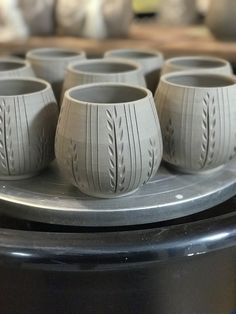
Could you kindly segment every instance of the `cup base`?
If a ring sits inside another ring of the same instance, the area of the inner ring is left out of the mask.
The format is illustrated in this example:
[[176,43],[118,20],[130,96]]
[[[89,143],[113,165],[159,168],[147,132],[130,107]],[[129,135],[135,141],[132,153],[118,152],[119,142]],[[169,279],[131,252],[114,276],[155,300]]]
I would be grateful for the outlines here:
[[175,170],[175,171],[187,174],[198,175],[204,175],[213,173],[218,171],[225,167],[225,164],[212,169],[202,170],[190,170],[180,167],[168,164],[168,163],[165,164],[169,166],[168,167]]
[[31,173],[23,175],[11,175],[1,176],[0,174],[0,181],[14,181],[27,179],[38,175],[40,173],[38,172],[35,172]]
[[78,188],[83,194],[93,197],[105,199],[112,199],[124,197],[128,196],[133,194],[139,190],[139,188],[136,189],[130,192],[122,194],[119,194],[115,195],[116,194],[109,195],[105,194],[95,193],[86,192],[79,188]]

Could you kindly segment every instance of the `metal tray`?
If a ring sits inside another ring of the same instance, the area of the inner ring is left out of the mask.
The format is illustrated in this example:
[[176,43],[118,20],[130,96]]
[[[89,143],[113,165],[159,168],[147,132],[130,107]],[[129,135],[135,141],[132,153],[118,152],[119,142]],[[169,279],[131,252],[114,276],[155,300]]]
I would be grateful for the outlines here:
[[181,217],[193,214],[214,206],[230,198],[236,194],[236,160],[233,160],[226,166],[220,170],[207,174],[195,175],[181,174],[169,169],[162,165],[154,179],[134,194],[124,197],[116,199],[99,199],[90,197],[83,194],[78,190],[69,184],[60,174],[56,162],[53,163],[49,169],[40,175],[33,178],[21,181],[0,181],[0,197],[1,201],[0,212],[16,217],[36,221],[54,224],[80,226],[119,226],[143,224],[163,221]]

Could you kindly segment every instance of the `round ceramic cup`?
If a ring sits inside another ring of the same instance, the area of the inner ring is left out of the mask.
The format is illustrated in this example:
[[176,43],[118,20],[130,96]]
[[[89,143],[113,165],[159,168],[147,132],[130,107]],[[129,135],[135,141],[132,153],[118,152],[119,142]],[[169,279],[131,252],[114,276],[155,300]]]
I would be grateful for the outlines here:
[[46,167],[54,158],[54,140],[56,127],[58,116],[58,107],[50,85],[45,81],[34,78],[0,78],[0,180],[22,179],[33,176]]
[[164,147],[164,160],[176,168],[181,171],[192,173],[200,173],[219,168],[225,164],[235,156],[236,152],[236,85],[233,77],[208,73],[188,72],[176,72],[162,76],[155,96],[155,100],[160,121],[162,131]]
[[128,60],[118,59],[91,59],[73,63],[68,66],[63,88],[62,98],[67,89],[80,85],[91,83],[110,82],[116,82],[127,83],[141,86],[146,87],[146,85],[142,70],[140,65],[134,62]]
[[133,60],[140,63],[143,69],[147,85],[148,88],[154,93],[155,93],[159,80],[161,68],[162,68],[164,61],[163,55],[160,52],[147,50],[129,49],[116,49],[118,50],[113,50],[105,52],[105,58],[108,57],[124,58]]
[[159,122],[152,93],[147,89],[132,85],[107,83],[78,86],[70,89],[66,92],[61,110],[57,129],[55,149],[58,163],[61,170],[74,186],[78,187],[83,193],[100,198],[114,198],[134,192],[153,177],[157,171],[162,157],[162,141]]
[[26,56],[28,61],[30,62],[37,77],[46,80],[51,83],[53,90],[57,100],[60,101],[61,91],[67,66],[71,62],[85,59],[87,57],[83,51],[78,52],[59,48],[41,48],[39,49],[35,49],[28,52]]
[[232,75],[233,71],[230,63],[227,61],[223,59],[215,57],[207,56],[183,56],[181,57],[177,57],[166,60],[163,67],[161,74],[165,74],[178,71],[199,70],[202,72],[204,71],[210,73],[228,75]]
[[29,62],[19,59],[21,58],[5,57],[1,57],[0,60],[0,78],[22,77],[35,77],[35,75]]

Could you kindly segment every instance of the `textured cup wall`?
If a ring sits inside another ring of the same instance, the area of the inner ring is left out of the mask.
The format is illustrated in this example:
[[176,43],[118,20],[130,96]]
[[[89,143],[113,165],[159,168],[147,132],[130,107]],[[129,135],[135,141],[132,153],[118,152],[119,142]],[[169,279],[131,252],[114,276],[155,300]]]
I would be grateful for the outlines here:
[[225,164],[235,156],[236,150],[236,86],[232,78],[224,76],[207,74],[187,74],[187,72],[182,72],[179,74],[167,74],[162,77],[159,87],[155,96],[155,100],[162,131],[164,146],[164,160],[181,170],[189,172],[196,172],[213,169]]
[[75,52],[58,48],[42,48],[40,49],[31,50],[27,54],[27,59],[31,64],[36,75],[38,77],[47,81],[51,83],[53,90],[57,100],[59,101],[61,96],[61,92],[66,71],[67,66],[72,62],[82,60],[86,58],[85,53],[83,52]]
[[[159,166],[162,156],[162,141],[159,123],[152,95],[148,90],[127,85],[117,84],[95,84],[73,89],[66,92],[60,114],[56,138],[56,155],[60,168],[69,179],[73,185],[77,186],[82,192],[93,196],[111,198],[130,193],[151,179],[155,174]],[[93,102],[97,99],[97,103]]]
[[69,65],[67,71],[63,87],[62,96],[66,90],[75,86],[82,85],[90,83],[115,82],[126,83],[146,87],[144,76],[141,69],[139,65],[132,62],[127,61],[123,60],[110,60],[99,59],[95,60],[87,60],[76,63]]
[[178,57],[169,59],[165,61],[161,74],[163,75],[169,73],[179,71],[194,70],[198,70],[205,71],[209,73],[218,74],[228,75],[232,75],[233,73],[232,67],[230,63],[226,60],[220,58],[204,56],[184,56],[182,57]]
[[14,77],[35,77],[34,71],[33,70],[29,62],[22,60],[14,60],[11,58],[0,58],[0,78],[3,77],[9,78]]
[[159,52],[141,50],[129,49],[119,49],[115,50],[107,51],[104,56],[105,58],[109,58],[113,57],[118,58],[123,58],[132,60],[138,62],[142,67],[144,75],[146,80],[147,86],[152,92],[154,94],[156,90],[159,80],[161,69],[163,65],[164,61],[163,55]]
[[31,176],[45,168],[54,158],[54,140],[58,114],[58,107],[50,85],[44,81],[36,79],[0,79],[0,179],[18,179]]

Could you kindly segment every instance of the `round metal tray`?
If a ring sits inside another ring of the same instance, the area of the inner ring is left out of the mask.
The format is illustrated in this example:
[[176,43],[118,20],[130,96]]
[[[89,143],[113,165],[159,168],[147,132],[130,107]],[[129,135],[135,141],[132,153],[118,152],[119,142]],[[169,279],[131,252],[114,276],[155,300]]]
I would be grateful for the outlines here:
[[220,170],[212,173],[197,175],[181,174],[169,169],[162,165],[154,179],[134,194],[124,197],[116,199],[99,199],[90,197],[83,194],[78,190],[69,184],[60,174],[55,162],[49,169],[37,177],[21,181],[0,181],[0,197],[1,201],[0,211],[11,216],[35,221],[55,224],[79,226],[119,226],[143,224],[163,221],[181,217],[193,214],[214,206],[228,199],[236,194],[236,160],[233,160],[226,166]]

